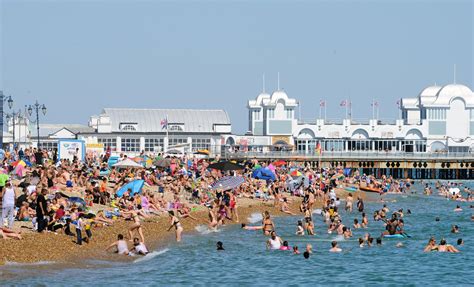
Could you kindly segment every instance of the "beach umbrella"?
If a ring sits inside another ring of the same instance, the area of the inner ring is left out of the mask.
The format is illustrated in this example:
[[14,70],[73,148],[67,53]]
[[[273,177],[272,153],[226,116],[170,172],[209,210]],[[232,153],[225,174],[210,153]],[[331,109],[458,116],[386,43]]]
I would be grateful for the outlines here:
[[268,169],[269,169],[274,173],[275,173],[275,169],[276,169],[274,165],[273,164],[269,164]]
[[18,160],[12,163],[13,168],[14,167],[17,167],[19,165],[23,166],[24,168],[27,164],[22,160]]
[[18,164],[14,170],[13,173],[20,177],[23,177],[24,172],[25,168],[23,165],[19,164]]
[[142,168],[143,166],[139,164],[128,158],[127,159],[120,161],[114,164],[113,167],[122,168]]
[[145,159],[141,157],[135,157],[131,159],[133,160],[133,161],[140,164],[145,161]]
[[130,188],[131,190],[130,195],[133,195],[141,192],[144,185],[144,180],[134,180],[128,183],[127,183],[120,188],[116,193],[117,196],[122,197],[124,193],[126,193]]
[[276,178],[275,175],[270,169],[266,168],[257,168],[259,169],[255,169],[252,173],[252,177],[256,179],[268,180],[272,180],[273,182]]
[[239,186],[243,183],[245,182],[244,178],[240,176],[227,176],[221,178],[212,184],[211,183],[211,188],[212,190],[221,189],[226,190],[233,189]]
[[303,175],[302,174],[301,172],[297,170],[293,170],[290,174],[291,176],[295,178],[295,177],[299,177]]
[[228,161],[222,161],[224,162],[220,162],[209,165],[208,168],[213,169],[215,169],[223,171],[240,170],[244,168],[244,167],[238,164]]
[[165,158],[163,159],[155,160],[155,162],[153,163],[155,166],[165,168],[170,166],[171,164],[171,160],[169,158]]
[[273,164],[273,166],[278,167],[279,167],[283,166],[287,164],[286,161],[282,160],[277,160],[279,161],[275,161]]
[[202,149],[204,150],[197,150],[194,154],[202,155],[206,155],[209,156],[210,154],[210,152],[206,149]]
[[79,197],[69,197],[68,200],[70,203],[79,207],[82,206],[82,207],[86,207],[86,203],[85,200]]

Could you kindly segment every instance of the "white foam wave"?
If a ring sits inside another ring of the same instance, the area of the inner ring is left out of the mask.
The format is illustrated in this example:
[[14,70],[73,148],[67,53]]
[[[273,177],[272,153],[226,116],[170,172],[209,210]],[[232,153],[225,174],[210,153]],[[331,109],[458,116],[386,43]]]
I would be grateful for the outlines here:
[[252,213],[247,219],[247,221],[251,224],[257,223],[262,221],[263,219],[263,217],[261,213]]
[[195,230],[201,234],[204,235],[212,233],[220,232],[220,230],[216,228],[217,229],[211,229],[206,225],[199,225],[195,227]]
[[56,262],[50,261],[41,261],[29,263],[25,263],[13,262],[6,261],[8,262],[5,262],[5,266],[23,266],[40,265],[46,265],[53,264]]
[[338,242],[343,241],[345,240],[344,235],[337,235],[333,240]]
[[165,253],[169,251],[169,250],[167,247],[166,249],[155,251],[152,252],[147,254],[148,255],[143,256],[138,259],[134,261],[134,263],[138,263],[151,260],[152,259],[155,257]]

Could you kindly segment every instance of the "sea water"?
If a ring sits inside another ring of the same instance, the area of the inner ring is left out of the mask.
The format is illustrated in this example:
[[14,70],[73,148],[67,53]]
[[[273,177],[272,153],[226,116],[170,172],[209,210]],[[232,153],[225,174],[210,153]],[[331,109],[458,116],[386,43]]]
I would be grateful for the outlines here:
[[[421,194],[421,187],[418,183],[416,195],[385,195],[384,199],[391,212],[403,207],[405,213],[405,229],[412,238],[383,240],[383,245],[360,248],[357,239],[367,233],[376,239],[384,229],[383,222],[374,222],[371,216],[373,211],[382,207],[382,202],[366,203],[366,212],[369,217],[369,228],[353,230],[354,237],[346,240],[335,234],[328,234],[320,215],[314,213],[316,236],[295,236],[296,224],[300,216],[274,218],[278,234],[292,246],[297,245],[302,252],[308,243],[312,245],[314,252],[308,260],[301,255],[293,255],[291,251],[266,251],[266,239],[260,231],[244,231],[237,225],[225,226],[221,232],[185,232],[182,244],[173,243],[163,249],[155,250],[146,257],[138,257],[132,262],[122,263],[98,261],[89,261],[79,267],[73,266],[59,268],[52,263],[28,265],[11,264],[0,268],[0,285],[28,285],[99,286],[115,284],[122,285],[242,285],[272,286],[277,285],[364,285],[417,286],[474,285],[473,259],[474,253],[474,224],[470,218],[473,210],[469,208],[470,204],[450,201],[436,195],[426,196]],[[442,238],[446,238],[449,244],[455,245],[461,252],[457,254],[430,252],[422,252],[430,236],[435,236],[438,242]],[[351,226],[354,218],[361,220],[360,212],[346,213],[342,211],[344,225]],[[332,240],[337,240],[344,252],[337,254],[328,252]],[[216,251],[216,241],[223,241],[225,251]],[[459,225],[460,233],[452,234],[450,230],[453,224]],[[464,238],[465,246],[456,246],[457,238]],[[463,212],[452,212],[458,203],[463,208]],[[412,215],[406,214],[407,209],[411,209]],[[400,241],[404,247],[395,247]],[[436,216],[440,218],[439,222],[435,221]]]

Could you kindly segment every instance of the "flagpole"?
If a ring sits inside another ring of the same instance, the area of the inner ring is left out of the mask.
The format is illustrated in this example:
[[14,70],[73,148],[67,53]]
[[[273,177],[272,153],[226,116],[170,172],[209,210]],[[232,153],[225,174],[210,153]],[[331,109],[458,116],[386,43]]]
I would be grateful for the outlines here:
[[345,102],[346,114],[345,118],[348,119],[348,101],[346,98]]
[[372,119],[375,119],[375,112],[374,99],[372,99]]
[[327,112],[326,101],[324,104],[324,122],[326,122],[327,116]]
[[323,118],[322,117],[322,108],[321,104],[322,106],[322,102],[320,99],[319,112],[319,119]]
[[169,131],[168,133],[169,129],[168,116],[168,114],[166,114],[166,137],[168,141],[168,145],[167,145],[169,149],[170,138],[169,140]]

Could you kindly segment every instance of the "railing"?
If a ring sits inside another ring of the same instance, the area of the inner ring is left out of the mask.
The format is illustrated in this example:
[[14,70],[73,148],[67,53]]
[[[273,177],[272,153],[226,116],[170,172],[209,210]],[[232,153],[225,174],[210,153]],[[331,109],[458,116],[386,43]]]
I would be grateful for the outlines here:
[[445,153],[417,152],[409,153],[411,152],[395,152],[373,151],[325,151],[320,155],[316,153],[309,153],[302,151],[252,151],[240,152],[242,151],[233,152],[225,151],[225,158],[283,158],[298,158],[317,159],[321,158],[321,160],[370,160],[398,160],[402,159],[421,160],[434,160],[438,159],[447,160],[454,159],[458,160],[463,159],[470,160],[474,160],[474,153],[455,152]]

